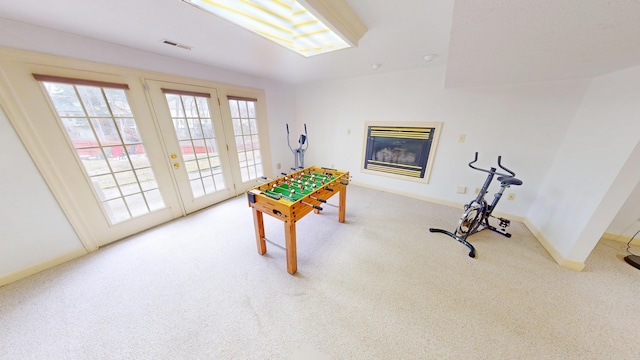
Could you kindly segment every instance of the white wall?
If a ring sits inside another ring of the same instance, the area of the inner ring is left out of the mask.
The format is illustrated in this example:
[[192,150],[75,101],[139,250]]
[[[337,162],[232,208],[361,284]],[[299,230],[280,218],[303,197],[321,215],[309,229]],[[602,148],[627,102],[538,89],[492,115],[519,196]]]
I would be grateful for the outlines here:
[[[81,254],[85,251],[10,124],[3,112],[0,117],[0,156],[5,169],[12,169],[0,173],[0,217],[3,229],[0,236],[0,286],[5,280],[10,281],[16,272],[34,272]],[[85,60],[106,64],[128,67],[265,90],[266,95],[272,167],[275,173],[275,163],[281,163],[289,158],[289,150],[286,146],[285,123],[294,123],[294,87],[287,84],[192,63],[95,40],[37,27],[0,18],[0,46]]]
[[4,110],[0,107],[0,143],[3,149],[0,153],[0,161],[4,170],[0,172],[0,225],[2,229],[0,237],[0,277],[45,261],[84,249],[82,245],[50,191],[5,114]]
[[640,180],[640,160],[633,161],[639,157],[640,124],[640,66],[608,75],[594,78],[575,119],[571,125],[540,190],[537,198],[528,214],[529,220],[546,238],[549,243],[568,261],[583,263],[589,254]]
[[[296,88],[296,118],[299,124],[306,122],[309,130],[310,147],[306,154],[306,163],[339,168],[351,172],[354,182],[440,201],[461,204],[471,199],[475,188],[482,186],[485,176],[467,167],[467,163],[472,160],[475,151],[479,152],[479,164],[486,167],[495,165],[498,154],[503,156],[503,164],[515,171],[524,182],[523,186],[508,189],[517,195],[514,201],[502,200],[497,211],[524,217],[528,212],[563,141],[589,85],[589,80],[580,80],[499,87],[487,89],[443,90],[445,67],[427,67],[421,69],[301,85]],[[362,155],[366,121],[389,121],[444,122],[430,182],[426,184],[361,173]],[[470,192],[462,195],[455,193],[458,185],[467,187]],[[466,134],[466,142],[457,142],[459,134]],[[493,191],[499,186],[495,181]]]
[[[640,229],[640,183],[638,183],[616,216],[607,229],[607,233],[618,235],[623,235],[629,238]],[[636,237],[639,241],[640,238]]]

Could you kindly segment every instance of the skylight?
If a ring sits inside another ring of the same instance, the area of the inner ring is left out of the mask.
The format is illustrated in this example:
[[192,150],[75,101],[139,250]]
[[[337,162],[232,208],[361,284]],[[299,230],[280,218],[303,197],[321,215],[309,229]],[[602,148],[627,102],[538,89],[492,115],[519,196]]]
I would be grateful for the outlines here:
[[[181,0],[187,3],[247,29],[307,57],[351,47],[353,42],[348,42],[301,5],[297,0]],[[356,45],[358,39],[367,29],[358,21],[364,30],[356,40]]]

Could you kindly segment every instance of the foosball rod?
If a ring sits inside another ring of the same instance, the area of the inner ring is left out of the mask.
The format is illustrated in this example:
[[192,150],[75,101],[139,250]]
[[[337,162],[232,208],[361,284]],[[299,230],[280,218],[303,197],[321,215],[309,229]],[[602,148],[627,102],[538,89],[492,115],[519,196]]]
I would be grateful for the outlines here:
[[318,206],[308,203],[307,203],[303,201],[301,201],[302,204],[312,207],[314,209],[322,211],[323,210],[322,207]]
[[[272,194],[265,191],[262,192],[267,196],[276,200],[278,200],[283,197],[287,198],[292,201],[295,202],[296,200],[292,198],[286,196],[282,194],[276,193],[278,194]],[[314,209],[322,211],[322,207],[318,206],[302,201],[299,201],[303,204],[311,207]],[[321,202],[327,202],[321,199],[313,198]]]

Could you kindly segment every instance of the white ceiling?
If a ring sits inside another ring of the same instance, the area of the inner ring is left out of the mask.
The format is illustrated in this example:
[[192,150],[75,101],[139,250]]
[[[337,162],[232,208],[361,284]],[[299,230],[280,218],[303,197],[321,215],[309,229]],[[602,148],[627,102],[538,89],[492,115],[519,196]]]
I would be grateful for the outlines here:
[[[356,48],[305,58],[291,51],[177,0],[115,0],[103,1],[71,0],[0,0],[0,17],[23,22],[247,74],[294,84],[446,64],[446,87],[471,87],[595,76],[640,64],[640,0],[477,0],[345,0],[369,29]],[[190,51],[162,44],[163,38],[192,47]],[[429,53],[439,54],[434,61],[427,63],[422,58]],[[382,64],[378,70],[373,70],[371,64]]]

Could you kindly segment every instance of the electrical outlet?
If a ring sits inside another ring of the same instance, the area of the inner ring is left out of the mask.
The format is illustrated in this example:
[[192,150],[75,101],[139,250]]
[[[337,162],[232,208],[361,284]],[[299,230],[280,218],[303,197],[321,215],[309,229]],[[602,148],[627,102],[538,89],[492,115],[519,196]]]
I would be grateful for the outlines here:
[[281,169],[281,163],[277,163],[276,166],[276,167],[278,170]]
[[508,200],[514,200],[516,195],[514,193],[510,193],[508,196]]
[[464,142],[466,139],[466,134],[460,134],[458,138],[458,142]]
[[475,193],[476,195],[479,194],[479,193],[481,189],[479,188],[475,188]]
[[462,186],[457,186],[457,193],[460,194],[465,194],[466,192],[466,187]]

